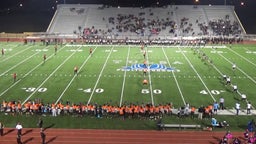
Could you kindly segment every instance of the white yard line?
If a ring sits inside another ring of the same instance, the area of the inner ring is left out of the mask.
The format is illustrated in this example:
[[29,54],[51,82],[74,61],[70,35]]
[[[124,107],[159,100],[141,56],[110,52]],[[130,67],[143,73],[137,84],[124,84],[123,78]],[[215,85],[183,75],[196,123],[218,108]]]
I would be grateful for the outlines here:
[[[256,81],[241,69],[238,67],[235,68],[237,69],[245,75],[248,77],[246,78],[249,78],[252,82],[256,84]],[[221,54],[218,54],[228,62],[231,64],[233,64],[233,63]],[[242,98],[242,93],[241,92],[237,90],[237,92]],[[248,103],[248,101],[246,98],[246,103]],[[232,83],[231,86],[232,87],[233,87]],[[256,109],[253,107],[252,105],[253,109]]]
[[235,51],[229,48],[226,48],[231,51],[237,55],[242,58],[256,67],[256,64],[252,62],[246,58]]
[[[63,91],[57,100],[56,99],[55,105],[58,103],[65,93],[72,83],[77,75],[74,75],[73,77]],[[77,73],[79,73],[79,72],[84,66],[91,57],[91,55],[89,55],[80,67]],[[93,50],[92,55],[94,52],[97,48],[97,45],[96,48]]]
[[[13,87],[17,84],[24,78],[27,76],[36,69],[44,63],[43,61],[40,63],[28,72],[22,77],[17,81],[14,83],[4,91],[0,94],[0,97]],[[53,54],[49,56],[46,60],[47,61],[56,54]],[[61,50],[65,47],[64,45],[64,47],[59,50]]]
[[[22,105],[23,105],[35,94],[38,90],[39,89],[40,89],[43,84],[48,81],[48,80],[60,67],[66,63],[66,61],[67,61],[77,52],[75,51],[61,63],[48,77],[35,89],[36,90],[32,92],[24,101],[23,103],[22,101]],[[78,49],[82,48],[80,47],[78,48],[76,49]]]
[[[151,73],[149,68],[148,72],[149,84],[150,89],[151,101],[151,102],[154,107],[154,101],[153,90],[152,86]],[[147,62],[149,62],[148,59],[149,61],[148,54],[148,50],[146,46],[146,50],[147,54],[146,52],[146,58]],[[149,66],[149,64],[147,63],[148,68]]]
[[0,77],[2,76],[11,70],[23,63],[31,58],[41,52],[37,52],[35,53],[29,57],[21,61],[17,64],[13,66],[6,71],[1,74]]
[[209,89],[206,85],[204,81],[203,81],[201,77],[192,64],[184,53],[180,47],[179,49],[184,57],[185,57],[186,61],[188,62],[190,66],[194,71],[197,75],[201,82],[203,84],[207,91],[210,95],[213,100],[216,101],[216,100],[213,95],[212,95],[210,90]]
[[101,71],[95,84],[89,99],[87,103],[87,105],[91,103],[90,102],[94,93],[97,86],[101,77],[103,72],[105,68],[109,58],[114,48],[114,46],[112,46],[112,47],[107,58],[108,59],[106,59]]
[[[178,82],[175,74],[173,70],[172,73],[172,74],[174,78],[176,85],[179,91],[181,97],[183,101],[184,105],[186,104],[183,94],[181,90]],[[162,46],[162,50],[164,54],[169,66],[171,67],[170,61],[169,60],[163,47]]]
[[[256,81],[250,76],[245,72],[237,66],[236,69],[243,73],[246,77],[247,75],[247,79],[248,77],[252,82],[256,84]],[[221,54],[219,52],[219,55],[232,65],[233,63]]]
[[[121,94],[119,107],[120,106],[121,108],[123,99],[124,91],[125,83],[126,79],[126,75],[127,71],[125,69],[124,74],[123,80]],[[126,68],[128,66],[128,62],[130,54],[130,45],[129,45],[127,58],[126,61]]]
[[[222,78],[223,74],[214,64],[213,64],[211,64],[214,68],[221,76]],[[242,95],[242,94],[238,89],[237,92],[241,97]],[[223,56],[223,55],[219,54],[219,55],[225,59],[228,59]],[[234,85],[231,83],[231,84],[232,89]],[[246,98],[246,103],[248,103],[248,101]],[[256,109],[253,107],[252,105],[253,109]]]
[[[32,48],[32,46],[29,46],[29,47],[18,52],[13,55],[9,56],[8,57],[1,61],[0,62],[1,63],[19,54],[22,53],[22,52],[27,50],[28,49]],[[15,45],[14,47],[16,47]]]

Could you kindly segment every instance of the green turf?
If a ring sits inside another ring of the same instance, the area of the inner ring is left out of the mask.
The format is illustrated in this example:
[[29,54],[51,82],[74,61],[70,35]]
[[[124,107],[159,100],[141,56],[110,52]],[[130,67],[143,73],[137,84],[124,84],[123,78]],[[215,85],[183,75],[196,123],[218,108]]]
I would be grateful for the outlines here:
[[[191,48],[168,47],[154,46],[146,47],[147,55],[146,60],[151,64],[163,64],[167,67],[175,68],[175,72],[162,72],[152,71],[144,78],[150,81],[149,85],[143,87],[142,82],[144,77],[142,71],[125,71],[121,70],[123,67],[143,63],[144,59],[139,46],[73,46],[67,46],[59,47],[56,55],[54,55],[54,45],[44,46],[39,44],[33,45],[24,45],[17,43],[1,43],[1,47],[6,49],[5,55],[0,57],[1,70],[0,91],[1,93],[0,100],[21,100],[22,102],[39,98],[46,102],[66,101],[103,104],[108,103],[116,105],[120,105],[124,103],[152,103],[156,105],[168,102],[172,102],[175,107],[179,107],[187,103],[196,106],[212,104],[214,100],[219,100],[220,96],[225,97],[227,107],[232,108],[240,95],[232,93],[232,88],[229,86],[225,86],[221,78],[221,74],[225,74],[231,76],[232,84],[237,84],[240,92],[245,93],[254,106],[256,101],[253,101],[254,93],[256,86],[256,67],[254,45],[235,45],[230,48],[199,48],[203,52],[213,61],[214,67],[200,59],[198,54]],[[18,82],[13,83],[12,73],[17,73]],[[78,76],[74,76],[73,69],[77,65],[79,68]],[[236,63],[238,69],[232,71],[232,63]],[[43,64],[43,54],[47,54],[47,61]],[[89,57],[89,48],[93,48],[93,55]]]
[[[206,62],[201,60],[198,53],[194,53],[195,48],[170,46],[149,46],[145,48],[147,52],[146,60],[151,64],[162,64],[168,67],[175,68],[174,72],[162,71],[164,72],[152,71],[144,77],[142,71],[123,71],[122,68],[126,66],[131,66],[135,64],[143,64],[144,58],[139,45],[133,45],[129,46],[125,45],[107,45],[91,46],[87,45],[79,46],[75,45],[73,46],[63,45],[63,47],[58,46],[58,52],[54,56],[54,45],[46,46],[39,43],[35,45],[30,44],[26,45],[19,43],[0,43],[0,48],[5,48],[5,55],[0,57],[0,101],[4,100],[9,101],[14,100],[24,102],[39,98],[45,103],[54,103],[60,101],[64,102],[69,101],[76,103],[92,103],[103,104],[107,103],[118,106],[123,104],[130,103],[140,104],[147,103],[153,103],[154,105],[165,104],[171,102],[175,108],[182,106],[186,103],[196,106],[212,104],[216,99],[218,102],[221,96],[225,98],[225,104],[227,108],[233,108],[236,101],[240,101],[240,95],[232,92],[232,88],[224,84],[221,74],[225,74],[231,77],[231,82],[238,85],[239,92],[246,94],[249,102],[250,100],[254,107],[256,103],[254,100],[256,85],[256,61],[255,56],[256,52],[255,45],[232,45],[232,47],[220,48],[210,48],[199,48],[201,52],[205,53],[213,62],[213,66]],[[147,86],[141,85],[144,78],[150,80]],[[74,75],[73,70],[76,65],[79,68],[78,75]],[[12,73],[17,73],[17,81],[13,83]],[[232,67],[232,63],[236,63],[237,69],[233,72]],[[43,54],[47,54],[47,61],[43,63]],[[92,56],[89,55],[89,48],[93,48],[93,52]],[[245,109],[246,103],[241,101],[242,105],[242,109]]]
[[[45,116],[31,115],[27,116],[23,115],[23,116],[18,115],[14,116],[9,115],[5,115],[1,112],[1,122],[8,128],[14,128],[17,122],[21,122],[24,128],[36,128],[38,121],[39,117],[41,117],[44,122],[44,127],[58,128],[89,129],[113,129],[136,130],[155,130],[157,129],[156,125],[158,120],[138,119],[128,119],[122,120],[121,118],[117,117],[109,119],[110,118],[97,118],[92,116],[88,116],[80,117],[69,115],[64,116],[52,117],[49,115]],[[215,128],[214,131],[224,131],[228,130],[235,131],[244,131],[247,127],[248,122],[254,118],[251,116],[221,116],[217,115],[216,118],[220,121],[224,121],[224,120],[228,122],[230,126],[228,129],[220,128]],[[210,119],[205,119],[201,120],[189,118],[179,118],[174,115],[170,116],[163,117],[162,121],[163,123],[178,124],[198,124],[204,127],[210,127]],[[179,130],[174,128],[168,130]],[[201,130],[200,128],[196,130]]]

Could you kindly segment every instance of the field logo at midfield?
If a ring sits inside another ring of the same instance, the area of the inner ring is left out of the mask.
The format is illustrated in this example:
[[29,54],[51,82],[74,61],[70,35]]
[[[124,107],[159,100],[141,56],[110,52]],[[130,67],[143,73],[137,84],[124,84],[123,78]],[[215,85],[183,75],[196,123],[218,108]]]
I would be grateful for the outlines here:
[[84,50],[80,49],[69,49],[71,50],[67,50],[65,51],[76,52],[82,52]]
[[12,51],[14,49],[10,48],[4,48],[4,51]]
[[49,50],[47,49],[35,49],[31,51],[41,52],[45,52]]
[[119,69],[116,70],[119,71],[142,71],[146,68],[147,69],[154,72],[168,72],[175,71],[175,69],[170,67],[167,67],[163,64],[152,64],[147,67],[143,64],[134,64],[130,66],[124,66],[123,68]]

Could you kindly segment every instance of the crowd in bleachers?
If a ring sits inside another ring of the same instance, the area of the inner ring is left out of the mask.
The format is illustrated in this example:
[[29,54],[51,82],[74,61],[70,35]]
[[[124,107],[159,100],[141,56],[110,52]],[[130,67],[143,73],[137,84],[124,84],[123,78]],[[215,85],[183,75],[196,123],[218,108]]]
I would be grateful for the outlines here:
[[212,30],[214,35],[237,35],[241,34],[241,30],[238,22],[236,21],[232,21],[230,20],[228,15],[225,15],[227,16],[223,19],[211,20],[209,22],[209,26]]
[[[170,33],[175,33],[175,28],[176,30],[177,26],[176,22],[172,20],[168,17],[164,18],[159,18],[153,19],[155,18],[150,18],[146,19],[145,12],[141,12],[137,14],[139,15],[129,14],[117,14],[116,16],[112,16],[107,18],[102,17],[103,21],[107,21],[108,29],[103,33],[101,34],[109,34],[113,32],[117,35],[121,35],[125,33],[134,34],[141,36],[148,35],[158,35],[161,31],[166,30]],[[86,27],[83,34],[87,36],[90,34],[98,34],[90,31],[93,31],[91,30],[99,31],[92,26],[91,28]],[[155,14],[151,11],[150,16],[152,16]],[[185,25],[185,24],[186,23],[182,24]]]
[[81,14],[85,12],[85,9],[83,8],[70,8],[70,12],[73,12],[77,14]]
[[[115,17],[108,17],[108,28],[105,32],[104,30],[95,28],[94,26],[90,27],[85,27],[83,33],[83,37],[88,39],[89,38],[100,38],[112,35],[116,36],[125,34],[134,34],[138,36],[151,36],[160,34],[163,31],[168,31],[169,34],[173,34],[174,38],[178,36],[179,29],[182,34],[187,34],[191,33],[193,37],[197,35],[194,30],[194,27],[192,23],[190,23],[189,18],[185,17],[180,19],[180,24],[178,25],[175,21],[170,18],[166,18],[148,19],[147,20],[142,16],[146,13],[138,13],[139,17],[132,14],[119,14]],[[210,19],[209,24],[202,22],[196,21],[197,25],[200,30],[199,35],[209,35],[211,30],[214,36],[238,36],[242,33],[238,22],[234,21],[232,22],[226,17],[225,19],[211,20]],[[215,37],[210,41],[215,42],[226,42],[228,38],[222,37]],[[154,13],[151,14],[154,15]]]

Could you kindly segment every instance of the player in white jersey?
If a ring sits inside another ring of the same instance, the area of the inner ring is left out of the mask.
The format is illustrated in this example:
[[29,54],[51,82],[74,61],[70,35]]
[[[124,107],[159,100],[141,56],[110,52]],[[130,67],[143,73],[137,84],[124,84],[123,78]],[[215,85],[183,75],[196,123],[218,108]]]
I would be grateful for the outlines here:
[[223,76],[223,80],[226,81],[227,77],[228,76],[224,74]]
[[241,98],[242,100],[246,100],[247,96],[245,94],[241,94]]
[[251,112],[252,106],[250,102],[248,102],[247,105],[247,114],[250,114]]
[[237,85],[233,85],[233,91],[237,93],[238,88]]
[[235,63],[232,65],[232,69],[235,70],[236,68],[236,64]]
[[228,77],[226,79],[226,85],[230,85],[231,83],[231,79],[232,78]]

